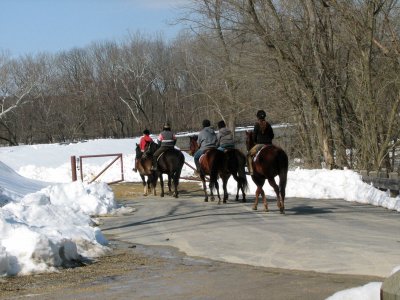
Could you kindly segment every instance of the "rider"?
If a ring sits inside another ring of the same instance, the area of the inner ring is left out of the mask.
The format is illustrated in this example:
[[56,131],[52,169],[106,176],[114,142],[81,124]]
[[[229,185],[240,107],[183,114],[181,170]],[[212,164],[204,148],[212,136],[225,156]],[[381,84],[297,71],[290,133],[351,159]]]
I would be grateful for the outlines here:
[[252,160],[256,153],[265,145],[271,144],[274,137],[274,133],[272,128],[270,124],[265,120],[266,116],[266,112],[263,110],[259,110],[256,115],[257,117],[257,121],[254,126],[253,134],[255,146],[251,148],[248,152],[247,157],[247,162],[249,174],[253,176]]
[[217,144],[218,150],[223,151],[227,149],[232,149],[235,147],[234,142],[233,136],[231,130],[227,128],[225,123],[223,120],[219,121],[217,125],[219,130],[217,134]]
[[210,120],[206,119],[202,121],[202,126],[203,128],[199,133],[197,141],[199,148],[194,155],[194,159],[197,170],[198,172],[200,168],[199,164],[199,160],[201,156],[205,151],[209,149],[216,148],[217,138],[217,137],[214,130],[211,126]]
[[171,131],[171,127],[169,123],[165,123],[163,126],[163,131],[159,134],[158,139],[159,143],[161,146],[154,152],[153,157],[152,166],[152,170],[157,170],[157,161],[159,156],[165,151],[174,147],[176,143],[176,138],[175,134]]
[[153,142],[153,140],[150,136],[150,131],[147,129],[146,128],[143,132],[143,136],[140,138],[139,145],[141,151],[141,155],[135,159],[135,166],[133,170],[135,172],[137,172],[137,162],[142,156],[145,150],[146,145],[149,143]]

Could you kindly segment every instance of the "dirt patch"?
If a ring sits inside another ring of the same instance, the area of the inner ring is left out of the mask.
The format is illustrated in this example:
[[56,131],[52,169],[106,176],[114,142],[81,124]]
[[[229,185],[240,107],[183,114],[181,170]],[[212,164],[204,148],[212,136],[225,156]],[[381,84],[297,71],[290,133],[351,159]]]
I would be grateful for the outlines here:
[[[116,199],[132,199],[143,196],[144,189],[142,183],[132,182],[122,182],[124,183],[119,183],[111,185],[113,191]],[[193,193],[197,195],[199,192],[203,193],[199,182],[195,181],[187,181],[179,183],[179,194],[191,194]],[[164,186],[166,193],[168,190],[167,183],[164,180]],[[160,189],[159,182],[157,184],[157,192],[159,193]]]

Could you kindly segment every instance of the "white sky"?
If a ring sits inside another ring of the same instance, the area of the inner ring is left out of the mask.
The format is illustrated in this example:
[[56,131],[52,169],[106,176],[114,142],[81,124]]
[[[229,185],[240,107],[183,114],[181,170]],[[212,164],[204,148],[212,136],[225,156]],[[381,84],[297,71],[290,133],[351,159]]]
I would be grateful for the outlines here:
[[[91,226],[95,220],[89,216],[126,212],[127,208],[117,206],[112,192],[107,184],[99,182],[91,184],[77,182],[71,183],[70,156],[117,153],[123,153],[124,173],[125,181],[140,181],[139,175],[133,172],[135,146],[137,139],[104,139],[65,145],[49,144],[0,148],[0,276],[21,275],[36,272],[53,271],[64,262],[59,253],[60,249],[64,250],[65,260],[102,255],[107,249],[107,241],[98,228]],[[286,196],[323,199],[341,198],[347,201],[352,201],[385,207],[400,212],[400,197],[392,198],[385,192],[380,191],[361,181],[359,174],[349,170],[311,170],[298,169],[289,171]],[[331,299],[379,299],[380,282],[336,293]],[[84,180],[89,180],[109,163],[110,159],[96,159],[84,160]],[[118,180],[120,176],[120,167],[117,163],[99,179],[108,182]],[[236,183],[232,179],[228,185],[229,194],[236,194]],[[181,176],[192,175],[193,171],[185,165]],[[254,193],[255,186],[249,177],[249,193]],[[274,196],[273,190],[266,183],[265,190],[268,195]],[[193,165],[193,158],[185,154],[186,161]]]

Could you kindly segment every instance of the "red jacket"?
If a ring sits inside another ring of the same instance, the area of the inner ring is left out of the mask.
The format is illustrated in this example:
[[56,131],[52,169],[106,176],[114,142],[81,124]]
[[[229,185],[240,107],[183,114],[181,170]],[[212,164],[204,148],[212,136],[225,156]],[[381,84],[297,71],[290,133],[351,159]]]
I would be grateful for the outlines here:
[[147,143],[153,142],[153,139],[148,135],[143,135],[140,140],[140,141],[139,145],[142,152],[144,152],[145,148]]

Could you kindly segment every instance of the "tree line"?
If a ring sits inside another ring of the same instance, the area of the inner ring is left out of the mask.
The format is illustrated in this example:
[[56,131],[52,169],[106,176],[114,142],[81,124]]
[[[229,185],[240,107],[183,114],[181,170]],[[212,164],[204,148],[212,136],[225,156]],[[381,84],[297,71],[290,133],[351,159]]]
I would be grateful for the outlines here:
[[396,149],[399,145],[400,123],[399,63],[400,53],[398,0],[193,0],[184,10],[180,21],[187,26],[174,40],[166,41],[162,36],[150,37],[136,33],[121,42],[98,42],[82,49],[73,49],[52,55],[46,54],[13,58],[4,53],[0,57],[0,140],[10,145],[25,143],[54,142],[74,139],[107,137],[122,138],[137,135],[146,127],[157,133],[166,121],[171,123],[175,131],[199,130],[202,119],[209,118],[214,124],[223,118],[230,127],[254,124],[257,109],[266,109],[268,119],[273,123],[288,123],[296,126],[296,152],[290,156],[301,158],[307,167],[325,166],[329,168],[387,169],[392,170],[396,167]]

